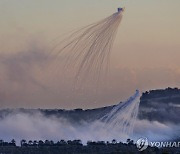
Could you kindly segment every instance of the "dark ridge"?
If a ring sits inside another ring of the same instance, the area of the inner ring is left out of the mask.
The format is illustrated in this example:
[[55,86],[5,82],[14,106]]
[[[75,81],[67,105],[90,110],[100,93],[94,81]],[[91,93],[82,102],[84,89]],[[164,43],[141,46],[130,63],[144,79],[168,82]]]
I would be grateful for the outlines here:
[[140,152],[137,147],[133,140],[129,139],[128,138],[126,143],[118,142],[116,140],[112,140],[112,142],[96,141],[98,142],[91,141],[87,141],[87,145],[83,145],[81,141],[82,140],[76,140],[70,141],[72,140],[64,141],[66,140],[61,140],[55,143],[54,141],[47,140],[43,141],[41,140],[37,141],[37,140],[32,141],[32,140],[27,141],[23,139],[22,141],[21,139],[21,145],[19,146],[16,145],[16,141],[14,139],[10,142],[5,142],[2,140],[0,140],[0,153],[5,154],[133,154],[141,154],[141,153],[145,154],[149,154],[153,153],[157,154],[168,153],[179,153],[180,149],[175,147],[171,148],[160,148],[148,146],[143,152]]
[[[143,93],[140,99],[140,104],[138,118],[140,119],[144,119],[152,121],[158,121],[164,123],[164,122],[173,123],[177,124],[180,123],[180,115],[179,117],[180,109],[180,89],[176,88],[168,88],[166,89],[160,89],[147,91]],[[84,121],[89,122],[93,121],[100,118],[103,115],[107,113],[112,109],[114,105],[110,106],[104,107],[101,108],[91,109],[80,109],[80,108],[72,110],[58,109],[22,109],[24,108],[16,109],[1,109],[0,112],[0,118],[3,118],[11,114],[16,114],[20,112],[22,113],[29,114],[34,114],[35,112],[39,112],[44,115],[44,116],[49,117],[53,116],[59,118],[65,118],[69,120],[71,122],[77,123],[78,124]]]
[[179,124],[180,122],[180,115],[179,117],[180,109],[180,89],[176,88],[166,88],[168,89],[151,90],[144,93],[142,95],[140,99],[139,116],[138,114],[139,119],[144,119],[152,121],[157,121],[163,123],[167,122],[170,123]]

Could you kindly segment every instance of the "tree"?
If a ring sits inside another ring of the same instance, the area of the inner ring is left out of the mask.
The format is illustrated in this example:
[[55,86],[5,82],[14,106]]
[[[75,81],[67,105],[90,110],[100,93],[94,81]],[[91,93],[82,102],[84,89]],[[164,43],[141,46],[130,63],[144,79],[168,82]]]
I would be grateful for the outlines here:
[[67,141],[68,145],[72,145],[72,141],[70,140]]
[[16,142],[15,139],[12,139],[11,141],[11,145],[16,146]]
[[128,138],[126,141],[127,144],[132,140]]
[[126,141],[128,145],[133,145],[134,143],[134,141],[130,139],[126,139],[128,140]]
[[117,142],[114,138],[112,141],[112,144],[116,144]]
[[97,143],[95,144],[100,145],[106,145],[105,141],[97,141]]
[[59,144],[64,145],[66,145],[68,143],[64,140],[60,140]]
[[31,145],[33,144],[32,140],[29,140],[28,145],[32,146]]
[[41,139],[40,141],[39,139],[38,144],[40,146],[44,145],[44,143]]
[[20,141],[21,147],[25,145],[26,143],[26,141],[27,140],[23,139]]
[[50,143],[51,147],[52,146],[54,145],[54,141],[51,140]]
[[37,146],[38,144],[37,140],[34,140],[33,142],[33,146]]
[[45,140],[44,144],[47,146],[49,146],[51,144],[49,140]]
[[79,140],[74,140],[73,139],[72,144],[77,145],[82,145],[82,141],[78,139]]
[[3,146],[4,141],[2,140],[0,140],[0,146]]

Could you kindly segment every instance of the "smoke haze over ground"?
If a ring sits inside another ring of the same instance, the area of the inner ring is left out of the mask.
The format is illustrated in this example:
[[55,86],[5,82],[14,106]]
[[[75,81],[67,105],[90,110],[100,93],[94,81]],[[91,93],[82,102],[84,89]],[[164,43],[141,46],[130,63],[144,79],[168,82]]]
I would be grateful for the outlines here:
[[[10,110],[10,109],[4,112],[1,111],[0,128],[0,135],[2,139],[9,141],[13,138],[17,140],[18,142],[22,139],[31,140],[47,140],[45,139],[56,141],[63,139],[68,140],[81,139],[85,143],[89,140],[100,141],[98,140],[110,141],[115,138],[118,141],[126,141],[127,137],[135,140],[141,137],[146,137],[152,141],[163,141],[174,140],[179,138],[180,126],[179,121],[175,120],[175,121],[168,122],[168,118],[170,119],[174,116],[178,116],[178,114],[170,114],[165,117],[163,121],[158,120],[158,117],[162,117],[163,113],[159,112],[159,116],[155,115],[153,120],[148,120],[146,115],[144,112],[144,118],[141,114],[141,118],[136,120],[133,133],[128,135],[126,134],[128,127],[127,127],[125,132],[121,133],[123,124],[123,118],[132,120],[134,118],[130,117],[128,119],[128,115],[130,116],[135,109],[133,106],[139,102],[134,101],[128,105],[128,107],[122,110],[118,109],[118,113],[114,112],[116,108],[109,110],[109,108],[105,114],[107,116],[102,116],[106,110],[97,110],[99,113],[96,115],[91,115],[96,114],[93,110],[91,114],[88,111],[79,111],[79,113],[83,112],[87,112],[88,115],[86,120],[81,120],[84,118],[79,115],[81,117],[77,117],[78,110],[70,111],[72,114],[68,114],[69,111],[60,111],[65,112],[70,116],[59,116],[58,114],[52,114],[45,113],[39,110],[26,110],[22,109]],[[161,111],[161,107],[156,107],[157,111]],[[53,113],[53,109],[48,112]],[[99,117],[105,117],[109,116],[105,119]],[[72,118],[76,120],[69,120]],[[156,104],[152,104],[152,108],[153,106]],[[140,107],[140,113],[141,111],[141,105]],[[76,113],[77,111],[77,115],[72,113]],[[112,119],[111,122],[108,120]],[[75,119],[77,118],[80,120]]]
[[47,116],[43,115],[40,111],[36,110],[29,110],[29,112],[23,112],[23,110],[5,110],[5,112],[1,111],[0,128],[0,135],[3,139],[8,140],[13,138],[19,141],[24,138],[30,140],[40,139],[43,140],[47,139],[57,141],[61,139],[70,140],[77,139],[81,139],[85,143],[90,140],[97,141],[102,140],[106,141],[110,141],[114,139],[120,139],[125,141],[132,132],[137,115],[138,111],[139,103],[139,93],[140,92],[136,91],[135,95],[134,95],[124,102],[114,106],[111,111],[106,113],[100,118],[95,119],[95,120],[90,122],[86,121],[82,121],[77,124],[79,122],[70,122],[68,118],[53,116]]
[[119,101],[127,98],[138,86],[140,90],[150,89],[154,87],[167,87],[171,85],[174,86],[180,83],[179,79],[179,73],[175,70],[166,68],[161,68],[151,69],[153,68],[138,69],[134,68],[134,69],[120,67],[112,65],[111,71],[111,75],[105,88],[104,86],[100,87],[98,95],[95,93],[95,89],[96,85],[89,83],[85,84],[83,89],[79,89],[75,92],[73,91],[72,86],[73,79],[72,78],[71,73],[64,78],[61,71],[62,69],[60,64],[53,64],[55,57],[51,56],[46,52],[45,48],[34,45],[34,46],[31,45],[28,50],[12,54],[1,54],[0,63],[0,82],[1,86],[0,93],[0,104],[1,108],[8,108],[6,107],[14,108],[18,107],[37,108],[75,108],[79,107],[84,108],[91,108],[109,105],[113,104]]
[[[38,113],[32,114],[16,113],[8,116],[4,119],[1,120],[0,126],[1,138],[7,141],[11,141],[13,138],[19,142],[21,139],[32,140],[47,140],[45,139],[56,141],[63,139],[68,140],[81,139],[85,143],[90,140],[98,141],[102,140],[107,141],[112,141],[112,139],[116,139],[118,141],[125,141],[129,137],[120,135],[118,130],[116,131],[112,129],[108,135],[106,131],[102,131],[102,129],[92,129],[93,123],[89,124],[85,122],[81,125],[77,126],[69,122],[65,119],[61,119],[54,117],[49,118],[44,116],[40,113],[36,112]],[[134,130],[134,135],[129,138],[133,139],[137,139],[141,137],[146,137],[152,141],[165,141],[174,139],[178,136],[180,129],[179,125],[172,124],[168,124],[157,122],[152,122],[145,120],[137,120]],[[96,123],[97,126],[102,125],[104,123]]]

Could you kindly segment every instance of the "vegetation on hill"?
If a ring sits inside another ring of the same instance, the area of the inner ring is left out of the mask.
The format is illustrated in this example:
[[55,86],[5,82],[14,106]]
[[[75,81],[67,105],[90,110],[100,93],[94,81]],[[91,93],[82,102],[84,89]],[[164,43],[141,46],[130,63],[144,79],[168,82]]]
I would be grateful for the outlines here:
[[16,146],[16,142],[17,141],[13,140],[10,142],[5,142],[2,140],[0,140],[0,153],[7,154],[133,154],[137,154],[141,153],[146,154],[153,153],[157,154],[166,153],[171,153],[180,152],[180,149],[174,148],[168,148],[170,149],[164,148],[160,149],[156,147],[149,147],[145,150],[143,152],[139,152],[133,140],[127,139],[126,143],[119,142],[119,144],[116,140],[112,140],[111,144],[110,142],[98,141],[99,142],[88,141],[86,145],[82,145],[81,140],[76,140],[70,141],[72,140],[64,141],[66,140],[61,140],[55,143],[52,141],[47,140],[43,141],[41,140],[37,141],[37,140],[32,141],[32,140],[27,141],[23,139],[20,146]]

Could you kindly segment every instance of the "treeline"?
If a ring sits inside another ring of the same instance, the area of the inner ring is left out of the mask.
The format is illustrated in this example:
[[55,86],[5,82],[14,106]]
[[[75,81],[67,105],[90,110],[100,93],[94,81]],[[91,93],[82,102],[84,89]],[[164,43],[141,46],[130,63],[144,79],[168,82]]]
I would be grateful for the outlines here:
[[[20,142],[20,147],[31,147],[35,146],[33,147],[46,146],[57,146],[74,145],[83,146],[82,141],[78,139],[76,140],[62,140],[55,142],[51,140],[44,140],[46,141],[40,140],[31,140],[25,141],[27,140],[23,139]],[[108,142],[102,141],[87,141],[86,145],[88,146],[89,144],[89,146],[98,145],[107,145],[114,144],[112,145],[119,144],[124,144],[133,145],[134,143],[134,141],[130,139],[127,139],[126,143],[118,142],[114,139],[111,142],[107,141]],[[16,143],[15,139],[13,139],[9,142],[6,142],[2,140],[0,140],[0,145],[1,147],[6,146],[17,146]]]
[[160,89],[147,91],[143,93],[141,97],[141,101],[149,99],[157,98],[166,97],[179,96],[180,98],[180,89],[176,88],[171,88],[169,87],[165,89]]
[[139,152],[133,140],[128,139],[126,143],[118,142],[116,140],[112,140],[112,142],[97,141],[97,142],[92,141],[88,141],[86,145],[82,144],[81,140],[67,140],[69,141],[62,140],[55,142],[47,140],[43,141],[41,140],[37,141],[37,140],[32,141],[32,140],[27,141],[23,139],[20,143],[20,147],[16,145],[16,141],[14,139],[10,142],[5,142],[2,140],[0,140],[0,153],[7,154],[131,154],[129,153],[137,154],[142,153],[147,154],[152,153],[156,154],[167,153],[173,153],[178,151],[174,148],[170,149],[159,149],[156,147],[149,147],[145,150],[143,152]]

